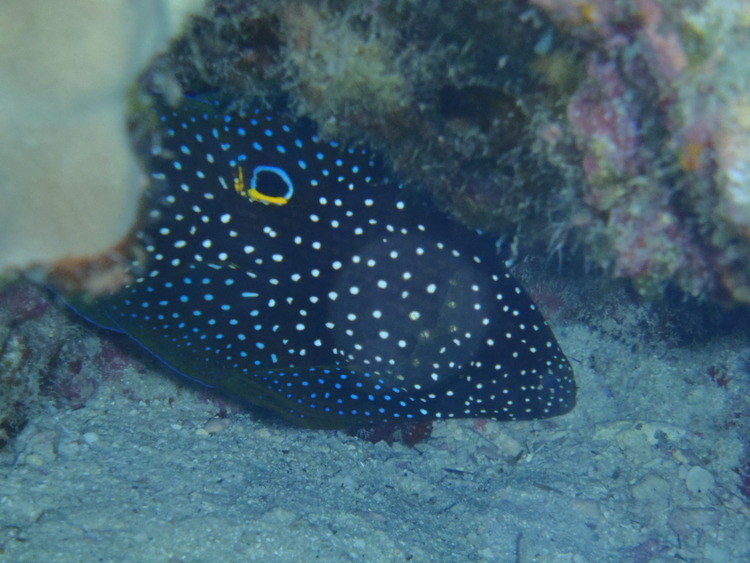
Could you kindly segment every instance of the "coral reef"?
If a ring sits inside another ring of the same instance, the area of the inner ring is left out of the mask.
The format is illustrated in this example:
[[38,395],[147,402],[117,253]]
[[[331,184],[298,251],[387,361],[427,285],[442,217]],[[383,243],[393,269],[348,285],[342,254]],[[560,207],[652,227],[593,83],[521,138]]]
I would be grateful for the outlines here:
[[685,2],[661,2],[642,0],[627,5],[610,2],[536,2],[572,37],[591,47],[586,56],[586,76],[567,104],[568,123],[582,156],[585,184],[584,203],[596,214],[587,238],[597,235],[604,241],[595,254],[599,263],[609,266],[615,275],[631,278],[642,292],[654,295],[669,282],[690,294],[748,303],[748,241],[744,199],[750,195],[750,179],[745,170],[749,159],[740,147],[746,146],[748,131],[746,114],[747,65],[741,54],[746,48],[748,19],[747,6],[706,2],[699,6]]
[[[215,0],[141,77],[133,107],[146,108],[154,90],[176,100],[183,93],[219,92],[238,101],[259,97],[284,100],[292,113],[313,118],[323,134],[365,142],[383,152],[401,176],[427,190],[466,223],[492,231],[527,250],[537,247],[580,257],[615,276],[630,279],[641,293],[656,298],[669,286],[689,295],[732,303],[750,303],[750,183],[745,148],[750,131],[743,45],[750,17],[741,3],[724,9],[717,3],[580,1],[409,3],[365,0],[345,2]],[[135,132],[148,128],[141,111],[134,112]]]

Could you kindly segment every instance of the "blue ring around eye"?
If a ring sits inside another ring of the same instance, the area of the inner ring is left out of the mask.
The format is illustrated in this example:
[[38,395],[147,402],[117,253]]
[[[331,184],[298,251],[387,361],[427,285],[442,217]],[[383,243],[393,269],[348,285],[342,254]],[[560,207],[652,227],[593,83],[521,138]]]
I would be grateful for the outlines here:
[[277,198],[263,194],[257,189],[258,179],[258,175],[263,172],[267,172],[275,174],[286,184],[287,190],[283,197],[284,203],[288,202],[294,194],[294,187],[292,182],[287,173],[283,169],[273,166],[262,165],[254,167],[253,174],[250,184],[251,190],[255,190],[255,193],[270,201]]

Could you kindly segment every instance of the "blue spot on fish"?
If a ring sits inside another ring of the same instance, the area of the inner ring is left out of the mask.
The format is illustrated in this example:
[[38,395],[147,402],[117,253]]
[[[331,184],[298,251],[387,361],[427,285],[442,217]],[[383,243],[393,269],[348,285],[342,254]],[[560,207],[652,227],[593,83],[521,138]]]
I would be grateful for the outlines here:
[[310,427],[351,428],[397,422],[473,417],[510,421],[544,418],[566,413],[574,406],[576,389],[570,364],[532,301],[499,261],[494,241],[466,228],[389,179],[382,166],[370,151],[319,140],[308,123],[292,121],[258,106],[228,113],[220,104],[190,101],[181,109],[164,111],[146,162],[152,181],[134,244],[139,250],[130,268],[134,281],[118,292],[95,303],[90,317],[130,336],[179,373]]

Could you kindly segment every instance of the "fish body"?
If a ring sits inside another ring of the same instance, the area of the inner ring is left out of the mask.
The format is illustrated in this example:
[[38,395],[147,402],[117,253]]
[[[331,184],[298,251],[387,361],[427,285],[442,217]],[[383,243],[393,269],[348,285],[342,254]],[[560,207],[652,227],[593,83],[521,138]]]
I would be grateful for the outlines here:
[[570,365],[535,305],[498,259],[494,242],[439,212],[432,204],[388,178],[381,164],[368,150],[323,140],[307,124],[257,106],[228,112],[219,104],[188,100],[183,108],[163,110],[146,165],[152,178],[136,240],[142,256],[131,265],[134,281],[111,296],[96,301],[92,315],[111,329],[124,332],[180,373],[309,427],[354,428],[378,424],[465,417],[513,420],[542,418],[563,414],[574,406],[576,389]]

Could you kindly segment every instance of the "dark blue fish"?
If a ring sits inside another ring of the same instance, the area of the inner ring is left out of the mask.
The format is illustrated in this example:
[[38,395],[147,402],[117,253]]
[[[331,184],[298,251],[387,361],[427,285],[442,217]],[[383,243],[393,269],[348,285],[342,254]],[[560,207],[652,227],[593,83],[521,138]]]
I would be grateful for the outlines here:
[[384,423],[470,417],[510,420],[543,418],[567,413],[576,403],[573,371],[535,305],[501,264],[493,241],[463,227],[385,176],[382,168],[368,151],[318,139],[309,126],[254,106],[238,112],[225,112],[220,105],[190,101],[184,108],[162,114],[147,163],[153,182],[146,197],[144,217],[136,239],[142,258],[130,266],[136,281],[117,293],[96,303],[96,317],[111,328],[128,334],[176,371],[310,427],[352,428]]

